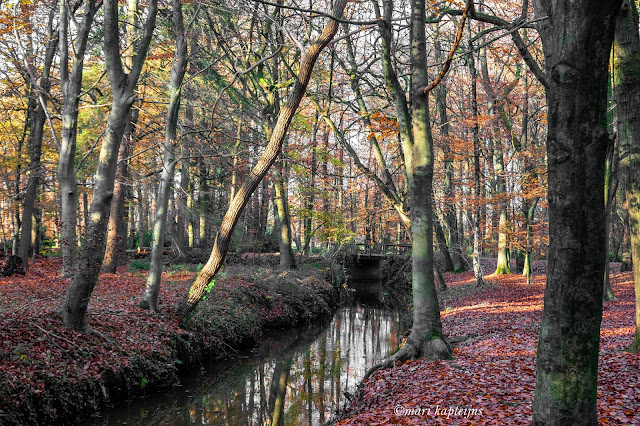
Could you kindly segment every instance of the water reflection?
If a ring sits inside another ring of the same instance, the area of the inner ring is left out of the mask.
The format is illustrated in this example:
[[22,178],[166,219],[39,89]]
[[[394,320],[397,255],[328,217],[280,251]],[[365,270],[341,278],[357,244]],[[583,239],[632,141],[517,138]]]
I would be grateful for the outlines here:
[[102,418],[89,423],[95,425],[127,424],[132,425],[163,424],[170,425],[191,424],[225,425],[323,425],[344,402],[343,391],[352,391],[367,369],[395,349],[410,324],[406,316],[397,311],[360,305],[355,307],[340,308],[329,325],[286,331],[266,339],[265,343],[251,354],[248,359],[220,362],[207,368],[208,372],[185,380],[184,386],[166,394],[153,396],[114,410]]

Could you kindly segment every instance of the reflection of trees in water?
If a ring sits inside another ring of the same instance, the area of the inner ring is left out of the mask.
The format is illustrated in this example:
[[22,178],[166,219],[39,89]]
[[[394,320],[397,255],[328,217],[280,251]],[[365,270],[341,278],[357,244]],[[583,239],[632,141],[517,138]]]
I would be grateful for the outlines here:
[[267,355],[267,359],[256,359],[242,363],[228,364],[203,379],[192,397],[183,391],[167,397],[154,409],[147,404],[144,417],[139,412],[122,419],[103,417],[104,423],[116,420],[126,421],[128,425],[145,424],[271,425],[300,424],[323,425],[343,401],[342,393],[346,390],[352,390],[369,367],[386,356],[398,346],[399,338],[410,325],[399,313],[365,307],[341,308],[329,326],[320,335],[318,329],[290,330],[274,344],[278,350]]

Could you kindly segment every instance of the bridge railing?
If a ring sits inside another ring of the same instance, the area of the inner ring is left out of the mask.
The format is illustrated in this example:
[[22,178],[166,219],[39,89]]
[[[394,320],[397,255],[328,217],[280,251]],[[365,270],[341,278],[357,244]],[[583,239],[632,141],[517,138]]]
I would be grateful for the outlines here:
[[380,256],[406,254],[411,252],[411,244],[374,244],[372,245],[364,243],[357,243],[355,244],[350,244],[346,246],[352,254],[369,256],[374,255]]

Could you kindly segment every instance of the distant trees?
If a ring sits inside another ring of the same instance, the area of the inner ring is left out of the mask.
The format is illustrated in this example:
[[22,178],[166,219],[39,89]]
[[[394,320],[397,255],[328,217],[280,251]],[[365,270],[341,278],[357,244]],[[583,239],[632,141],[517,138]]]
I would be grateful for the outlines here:
[[[183,315],[192,311],[200,300],[211,281],[222,265],[227,253],[233,230],[250,196],[269,170],[281,150],[288,129],[308,85],[315,63],[323,49],[327,46],[337,32],[339,23],[334,20],[330,20],[321,33],[301,54],[302,59],[296,80],[285,104],[280,111],[267,146],[245,182],[237,191],[227,210],[215,240],[214,246],[209,259],[196,278],[189,291],[183,311]],[[332,16],[340,18],[346,5],[346,0],[337,0],[332,9]]]

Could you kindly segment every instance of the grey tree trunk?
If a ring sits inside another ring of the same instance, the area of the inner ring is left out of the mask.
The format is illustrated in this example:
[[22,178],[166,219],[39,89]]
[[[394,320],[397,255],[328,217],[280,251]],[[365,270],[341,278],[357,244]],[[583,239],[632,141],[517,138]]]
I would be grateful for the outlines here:
[[162,259],[167,223],[168,202],[173,183],[174,173],[177,161],[175,160],[177,128],[181,97],[181,88],[186,70],[188,54],[181,0],[172,0],[172,21],[176,39],[176,53],[171,72],[169,90],[169,104],[165,128],[165,137],[163,145],[163,167],[159,184],[156,216],[154,225],[153,240],[151,250],[151,261],[149,274],[147,278],[146,288],[140,306],[144,309],[148,309],[152,312],[158,312],[158,298],[160,287],[162,271]]
[[549,260],[542,321],[537,352],[535,396],[533,410],[533,425],[597,425],[597,380],[604,269],[604,169],[609,138],[606,129],[607,85],[608,66],[616,17],[622,0],[566,2],[535,0],[534,5],[537,17],[547,17],[537,27],[542,39],[546,73],[545,85],[548,110],[548,132],[547,137],[549,220]]
[[[214,246],[209,259],[193,283],[188,293],[186,302],[182,312],[185,317],[194,309],[225,259],[234,228],[245,206],[255,189],[274,162],[282,147],[288,128],[304,94],[316,61],[321,52],[333,38],[338,28],[338,21],[330,20],[319,37],[311,43],[302,57],[299,74],[284,106],[278,115],[278,119],[269,142],[259,160],[252,170],[244,184],[240,187],[232,200],[223,220],[215,240]],[[337,0],[333,5],[332,16],[340,17],[346,5],[346,0]]]
[[90,297],[96,284],[105,249],[105,236],[113,190],[117,163],[117,155],[135,96],[135,90],[154,30],[157,11],[157,0],[150,0],[143,34],[136,44],[135,61],[129,74],[124,72],[120,55],[120,42],[118,18],[118,2],[114,0],[104,0],[104,49],[108,74],[113,94],[113,100],[107,128],[101,148],[90,210],[90,221],[87,228],[81,253],[79,257],[77,270],[71,282],[63,308],[63,320],[66,327],[85,332],[91,331],[87,318],[87,310]]
[[58,167],[58,177],[61,194],[61,205],[60,209],[62,265],[61,276],[65,278],[71,278],[75,271],[77,252],[77,236],[76,232],[77,216],[78,192],[74,161],[76,153],[76,144],[78,121],[78,111],[82,86],[83,68],[88,39],[92,23],[97,10],[95,0],[88,0],[85,4],[83,16],[76,35],[76,41],[73,49],[75,53],[69,73],[69,41],[68,30],[70,17],[68,15],[70,5],[67,0],[62,0],[60,6],[60,79],[63,97],[61,143]]

